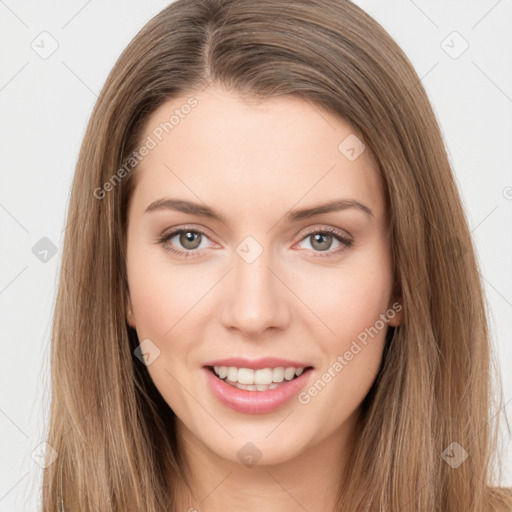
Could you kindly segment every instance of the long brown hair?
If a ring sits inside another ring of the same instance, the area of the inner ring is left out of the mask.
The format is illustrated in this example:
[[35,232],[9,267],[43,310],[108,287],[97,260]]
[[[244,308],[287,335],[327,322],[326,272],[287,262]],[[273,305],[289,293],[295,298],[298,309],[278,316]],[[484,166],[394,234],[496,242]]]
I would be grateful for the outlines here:
[[[128,285],[126,275],[126,213],[138,168],[124,166],[138,146],[149,116],[167,99],[190,95],[213,83],[246,98],[263,99],[291,94],[349,121],[376,159],[384,181],[390,217],[397,294],[404,309],[404,323],[390,332],[379,374],[362,407],[361,425],[347,465],[350,473],[339,486],[339,509],[354,511],[503,511],[512,500],[505,489],[496,488],[493,465],[497,431],[492,418],[499,405],[492,383],[493,371],[484,300],[470,235],[438,125],[422,84],[409,60],[384,29],[361,9],[347,0],[177,0],[148,22],[127,47],[111,72],[95,106],[80,151],[70,199],[52,336],[52,394],[48,442],[59,454],[44,473],[43,510],[158,512],[176,509],[173,483],[181,477],[183,465],[175,433],[174,414],[155,388],[145,368],[132,353],[139,343],[136,332],[126,322]],[[454,454],[460,459],[468,456],[458,467],[447,462]]]

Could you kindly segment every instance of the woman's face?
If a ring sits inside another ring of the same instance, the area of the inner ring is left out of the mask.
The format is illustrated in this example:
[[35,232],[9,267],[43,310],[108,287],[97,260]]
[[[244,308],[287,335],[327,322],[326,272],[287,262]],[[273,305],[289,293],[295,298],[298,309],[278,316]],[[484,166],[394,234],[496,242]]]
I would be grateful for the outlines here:
[[[237,463],[259,459],[259,464],[285,462],[326,441],[345,438],[353,428],[357,410],[375,378],[381,361],[387,327],[400,323],[399,308],[391,295],[393,276],[383,188],[375,163],[349,124],[301,99],[287,97],[249,104],[222,89],[211,88],[201,93],[168,101],[151,116],[141,141],[143,159],[135,170],[137,180],[128,215],[127,258],[130,309],[129,322],[136,327],[144,362],[158,390],[176,414],[179,435],[197,441],[213,455]],[[218,377],[208,367],[217,365]]]

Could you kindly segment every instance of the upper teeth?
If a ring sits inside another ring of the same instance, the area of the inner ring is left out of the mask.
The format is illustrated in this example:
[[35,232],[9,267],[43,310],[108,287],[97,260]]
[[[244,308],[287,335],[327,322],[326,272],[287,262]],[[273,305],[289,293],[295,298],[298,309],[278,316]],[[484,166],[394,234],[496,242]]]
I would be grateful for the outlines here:
[[256,370],[245,368],[241,368],[221,366],[214,366],[215,373],[222,379],[226,378],[230,381],[248,385],[258,384],[263,385],[269,385],[272,383],[279,383],[286,379],[287,381],[291,380],[296,376],[300,376],[304,370],[304,367],[300,368],[289,367],[287,368],[281,367],[260,369]]

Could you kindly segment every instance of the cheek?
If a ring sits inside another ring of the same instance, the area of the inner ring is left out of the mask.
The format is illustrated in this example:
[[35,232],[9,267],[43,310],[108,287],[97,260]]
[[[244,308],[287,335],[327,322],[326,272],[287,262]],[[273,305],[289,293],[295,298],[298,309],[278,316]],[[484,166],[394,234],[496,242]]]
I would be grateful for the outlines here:
[[389,304],[392,286],[392,276],[390,260],[386,258],[386,253],[376,251],[367,258],[361,258],[352,264],[340,267],[338,272],[318,272],[312,281],[312,276],[301,278],[299,285],[305,302],[312,305],[312,309],[322,322],[316,330],[315,342],[318,348],[325,355],[316,380],[300,402],[319,410],[330,409],[332,414],[327,422],[330,428],[340,424],[360,405],[374,381],[380,367],[389,320],[395,315]]
[[215,284],[212,276],[207,280],[208,273],[199,271],[191,264],[173,265],[166,261],[167,255],[164,249],[158,250],[153,249],[144,251],[133,247],[128,257],[128,279],[130,290],[130,296],[136,319],[137,332],[149,338],[162,339],[173,334],[169,331],[190,313],[199,303],[203,295]]
[[139,247],[133,247],[131,251],[129,247],[127,267],[131,301],[135,316],[137,334],[140,341],[149,339],[158,347],[159,355],[147,368],[149,374],[155,385],[169,405],[182,415],[193,406],[188,395],[179,384],[187,382],[187,386],[192,388],[196,385],[193,381],[197,376],[193,369],[195,351],[202,336],[193,332],[200,329],[199,322],[194,321],[202,305],[201,298],[214,284],[213,277],[205,272],[194,271],[193,265],[173,265],[166,261],[167,253],[163,250],[144,250]]
[[300,277],[295,283],[297,294],[311,309],[316,315],[307,315],[307,318],[318,318],[324,327],[328,328],[328,335],[320,338],[328,340],[329,345],[333,344],[342,349],[345,343],[355,338],[366,329],[374,325],[381,315],[386,313],[391,297],[392,281],[391,264],[384,253],[376,251],[365,258],[361,257],[350,261],[340,263],[338,268],[325,268],[320,267],[309,273],[303,272],[297,273]]

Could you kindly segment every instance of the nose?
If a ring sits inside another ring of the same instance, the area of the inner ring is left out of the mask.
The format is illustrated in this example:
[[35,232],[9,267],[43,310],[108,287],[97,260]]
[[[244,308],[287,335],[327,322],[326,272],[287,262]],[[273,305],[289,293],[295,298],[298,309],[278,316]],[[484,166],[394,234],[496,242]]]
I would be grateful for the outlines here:
[[258,335],[270,328],[285,329],[290,322],[290,293],[282,281],[286,281],[276,270],[269,255],[270,251],[265,251],[254,261],[249,263],[237,254],[234,254],[234,268],[226,282],[223,297],[223,321],[226,328],[239,330],[248,336]]

